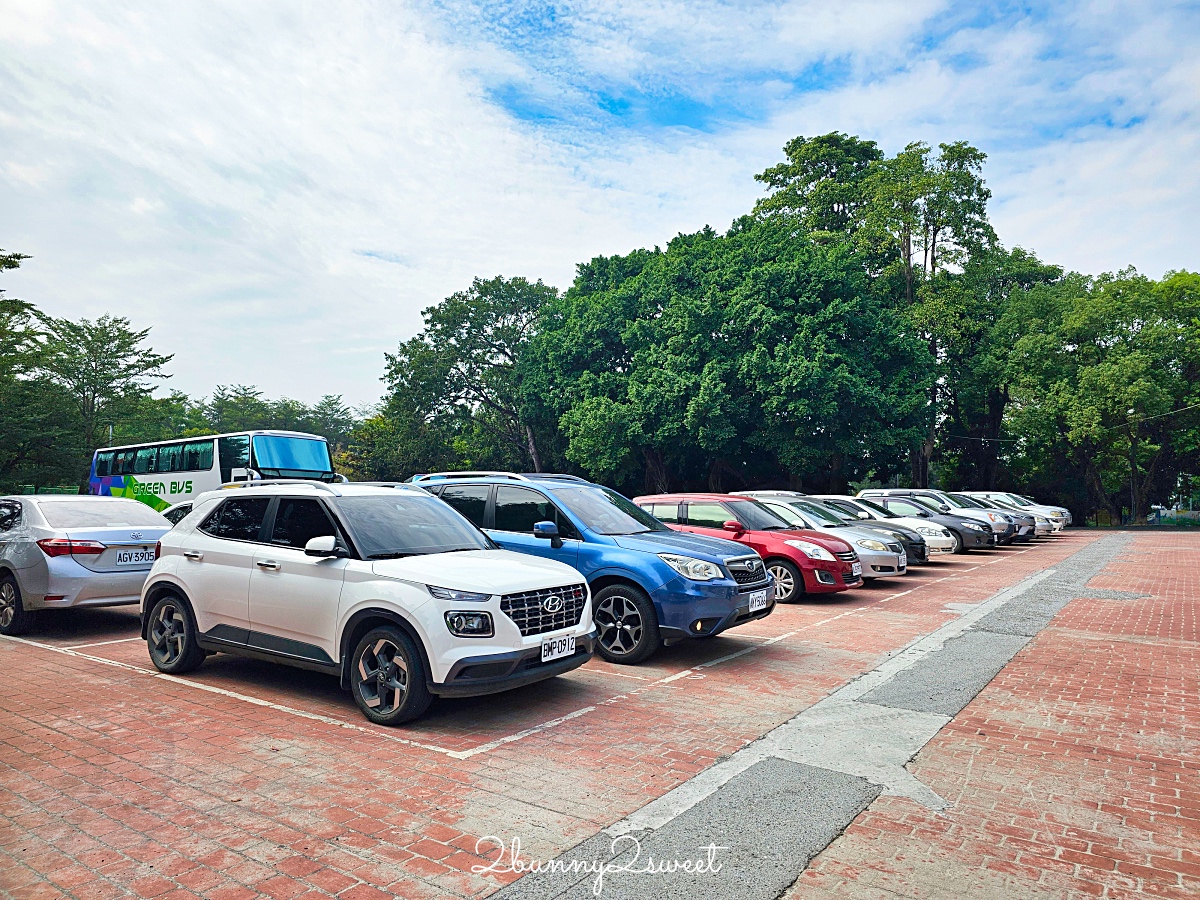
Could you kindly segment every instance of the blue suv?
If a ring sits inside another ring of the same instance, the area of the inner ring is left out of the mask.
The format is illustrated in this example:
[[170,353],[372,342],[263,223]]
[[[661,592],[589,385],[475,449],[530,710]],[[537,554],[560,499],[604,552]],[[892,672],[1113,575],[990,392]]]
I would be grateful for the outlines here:
[[737,542],[673,531],[619,493],[570,475],[493,473],[444,473],[420,476],[414,482],[434,494],[479,526],[502,548],[565,562],[583,574],[592,590],[593,616],[598,632],[596,651],[609,662],[631,664],[643,661],[664,644],[687,638],[705,638],[770,614],[774,608],[774,583],[759,557]]

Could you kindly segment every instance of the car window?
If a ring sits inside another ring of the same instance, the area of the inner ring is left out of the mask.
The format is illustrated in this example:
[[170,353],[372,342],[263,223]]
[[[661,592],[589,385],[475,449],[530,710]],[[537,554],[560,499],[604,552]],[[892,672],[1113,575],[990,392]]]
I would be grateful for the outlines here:
[[337,534],[334,524],[319,501],[311,498],[280,498],[270,536],[270,543],[302,550],[311,538]]
[[352,532],[355,542],[366,559],[381,559],[434,553],[495,548],[495,544],[454,509],[423,492],[399,490],[392,496],[364,496],[342,497],[336,503]]
[[575,530],[568,520],[559,511],[552,502],[539,492],[527,488],[500,486],[497,490],[494,517],[494,530],[519,533],[532,534],[534,523],[544,521],[554,522],[558,526],[561,537],[575,537]]
[[486,506],[490,489],[490,485],[448,485],[438,491],[437,495],[478,527],[483,527]]
[[726,521],[736,520],[735,516],[718,503],[712,502],[688,502],[687,507],[687,524],[696,527],[704,527],[720,529]]
[[843,519],[819,503],[798,500],[788,503],[791,507],[797,510],[802,514],[816,520],[818,525],[832,527],[842,527]]
[[819,504],[822,509],[827,511],[844,523],[851,523],[863,521],[858,515],[859,510],[831,500],[820,500]]
[[49,525],[55,528],[144,526],[166,527],[166,523],[162,516],[141,502],[133,500],[82,499],[69,501],[42,501],[38,503],[39,509]]
[[657,503],[649,504],[642,508],[645,509],[662,522],[676,524],[680,521],[679,516],[679,505],[675,502],[668,503]]
[[907,500],[888,498],[883,501],[886,508],[894,513],[899,513],[903,515],[916,516],[920,517],[930,512],[930,510],[914,502]]
[[5,532],[11,530],[20,524],[22,515],[22,508],[20,502],[16,501],[0,501],[0,532]]
[[173,524],[176,524],[189,514],[192,509],[192,504],[181,504],[173,508],[163,512],[163,516]]
[[258,541],[266,512],[270,502],[270,498],[238,498],[227,500],[201,524],[200,529],[215,537],[231,540]]

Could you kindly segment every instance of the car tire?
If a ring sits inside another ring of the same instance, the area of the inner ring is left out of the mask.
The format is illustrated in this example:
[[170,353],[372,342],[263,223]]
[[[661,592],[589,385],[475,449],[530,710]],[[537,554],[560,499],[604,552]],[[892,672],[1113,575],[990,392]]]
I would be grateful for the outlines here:
[[593,619],[597,629],[596,652],[605,660],[614,664],[633,665],[645,660],[659,648],[661,641],[656,611],[648,595],[639,588],[625,584],[614,584],[601,590],[593,596]]
[[967,551],[964,540],[961,534],[955,530],[951,529],[951,534],[955,542],[955,544],[952,552],[955,554],[965,554]]
[[147,630],[147,644],[152,663],[159,671],[170,674],[183,674],[194,670],[199,667],[206,657],[205,651],[199,646],[193,613],[187,603],[180,597],[174,594],[167,594],[156,602],[150,613]]
[[21,591],[13,575],[6,573],[0,579],[0,634],[11,636],[18,636],[27,632],[33,625],[36,616],[34,612],[26,609],[23,603]]
[[802,572],[794,563],[784,559],[775,558],[767,561],[767,570],[776,578],[776,602],[783,603],[791,603],[796,602],[805,595],[805,590]]
[[383,726],[394,726],[416,719],[425,713],[433,699],[427,685],[423,659],[411,638],[399,626],[385,625],[373,629],[361,638],[353,652],[350,677],[351,691],[360,710],[369,721]]

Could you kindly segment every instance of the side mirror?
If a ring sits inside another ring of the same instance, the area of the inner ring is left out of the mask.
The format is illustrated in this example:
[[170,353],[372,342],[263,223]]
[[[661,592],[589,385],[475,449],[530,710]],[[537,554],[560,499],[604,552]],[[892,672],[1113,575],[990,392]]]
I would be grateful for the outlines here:
[[333,557],[339,555],[336,536],[331,535],[313,537],[306,544],[304,549],[305,555],[316,557]]
[[724,522],[722,527],[726,531],[736,534],[742,534],[745,530],[741,523],[735,520],[729,520]]
[[543,521],[534,523],[533,530],[533,534],[535,538],[546,539],[550,540],[552,548],[557,549],[563,545],[557,525],[553,522],[547,521]]
[[944,504],[939,504],[938,508],[940,512],[945,513],[949,513],[951,510],[949,506]]

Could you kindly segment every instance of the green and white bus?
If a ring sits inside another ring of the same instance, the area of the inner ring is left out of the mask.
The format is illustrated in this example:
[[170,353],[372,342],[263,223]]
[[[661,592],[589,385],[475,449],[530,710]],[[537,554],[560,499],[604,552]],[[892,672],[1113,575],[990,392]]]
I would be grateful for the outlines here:
[[100,449],[94,453],[89,482],[90,494],[137,499],[159,511],[230,482],[287,478],[313,479],[330,482],[344,480],[334,472],[327,440],[317,435],[289,431],[258,430]]

